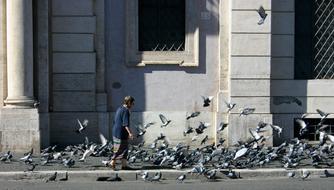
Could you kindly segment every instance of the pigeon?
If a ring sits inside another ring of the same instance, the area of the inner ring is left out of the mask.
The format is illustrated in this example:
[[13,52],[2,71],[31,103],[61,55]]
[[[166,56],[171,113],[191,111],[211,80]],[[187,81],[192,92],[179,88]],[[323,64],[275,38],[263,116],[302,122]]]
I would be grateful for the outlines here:
[[228,113],[237,105],[235,103],[227,102],[225,100],[225,103],[228,109],[227,112]]
[[32,164],[30,163],[34,162],[32,160],[32,153],[29,153],[29,154],[19,159],[22,161],[26,163]]
[[37,108],[40,104],[40,102],[38,101],[34,101],[33,106],[35,108]]
[[264,22],[268,14],[265,12],[265,10],[263,6],[260,6],[260,7],[257,11],[260,17],[260,20],[258,21],[258,25],[262,25]]
[[210,106],[211,101],[213,100],[213,96],[207,96],[209,97],[202,96],[203,102],[203,107],[207,107]]
[[162,123],[161,128],[164,127],[166,127],[171,121],[172,120],[168,120],[164,115],[160,114],[159,115],[160,119]]
[[307,130],[307,125],[304,120],[300,119],[296,119],[296,121],[299,125],[301,127],[299,131],[299,135],[302,136],[303,136],[308,129]]
[[239,116],[241,116],[245,115],[246,116],[253,113],[255,110],[255,108],[244,108],[241,112]]
[[91,145],[89,149],[85,150],[84,154],[83,154],[82,158],[79,159],[80,162],[83,162],[84,161],[86,157],[90,156],[94,151],[96,147],[96,145]]
[[65,177],[58,180],[61,181],[68,181],[68,172],[65,172]]
[[142,174],[141,178],[145,181],[148,181],[149,179],[149,175],[147,171],[144,171]]
[[186,119],[189,120],[191,118],[197,117],[200,113],[201,112],[193,112],[189,117],[188,115]]
[[326,142],[325,141],[326,133],[322,131],[320,131],[319,134],[319,144],[322,145]]
[[293,171],[289,172],[288,172],[287,176],[290,178],[294,178],[295,174],[295,172]]
[[218,130],[217,128],[217,133],[218,133],[224,130],[228,125],[228,123],[221,122],[219,125]]
[[236,179],[240,178],[240,174],[239,172],[239,176],[237,176],[235,171],[232,171],[232,169],[229,169],[228,173],[227,171],[222,171],[226,176],[227,177],[231,179]]
[[79,129],[76,130],[77,133],[82,133],[83,130],[85,130],[88,124],[88,120],[86,118],[81,124],[81,122],[78,118],[77,121],[79,125]]
[[39,164],[30,164],[27,170],[26,171],[26,172],[30,172],[34,171],[35,167]]
[[236,152],[233,160],[235,160],[243,156],[248,152],[248,148],[244,147],[245,148],[242,148]]
[[103,134],[100,133],[99,135],[101,143],[101,146],[104,147],[108,144],[108,141]]
[[334,174],[328,172],[327,168],[326,170],[324,170],[325,177],[328,177],[326,178],[330,177],[334,177]]
[[0,157],[0,161],[4,162],[8,161],[6,162],[11,162],[11,160],[13,156],[11,153],[11,151],[7,151],[7,153],[1,156]]
[[200,125],[196,128],[195,129],[196,133],[198,134],[202,134],[207,127],[210,126],[210,123],[206,123],[200,122]]
[[316,109],[316,110],[319,114],[321,117],[321,123],[331,114],[321,111],[320,109]]
[[139,133],[138,131],[137,138],[143,136],[146,132],[146,130],[138,129]]
[[46,182],[55,181],[57,177],[57,172],[56,172],[46,180]]
[[186,178],[186,175],[184,174],[182,175],[181,175],[175,179],[177,180],[177,181],[182,183]]
[[304,169],[302,171],[301,179],[303,180],[307,179],[310,175],[310,172],[308,170]]
[[183,130],[183,135],[186,136],[186,135],[194,132],[193,128],[191,127],[187,127],[187,128],[184,132]]
[[212,170],[210,170],[205,173],[205,177],[210,180],[214,180],[216,177],[216,172],[218,172],[214,169]]
[[334,143],[334,136],[332,135],[327,134],[326,136],[329,141],[331,141],[331,143]]
[[249,131],[253,138],[257,141],[261,140],[263,138],[262,134],[261,136],[254,130],[253,129],[249,129]]
[[33,153],[33,148],[31,148],[28,152],[24,153],[24,157],[25,156],[30,154],[31,156]]
[[201,145],[205,144],[208,140],[208,135],[206,135],[201,142]]
[[159,182],[162,177],[162,173],[160,172],[156,172],[158,173],[154,173],[156,174],[152,177],[150,179],[151,182]]
[[62,160],[64,166],[70,168],[73,166],[74,166],[75,162],[76,161],[70,158],[66,158]]
[[155,122],[151,122],[147,123],[144,127],[146,129],[155,124]]
[[270,125],[274,131],[276,131],[279,137],[280,137],[283,130],[282,128],[276,125],[274,125],[270,124]]

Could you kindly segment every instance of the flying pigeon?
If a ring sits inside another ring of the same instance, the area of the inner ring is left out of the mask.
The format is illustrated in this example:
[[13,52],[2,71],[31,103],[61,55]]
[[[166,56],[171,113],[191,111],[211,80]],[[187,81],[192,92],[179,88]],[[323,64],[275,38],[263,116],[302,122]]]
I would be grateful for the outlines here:
[[79,129],[76,130],[77,133],[82,133],[83,130],[85,130],[88,124],[88,120],[86,118],[81,124],[81,122],[78,118],[77,121],[79,125]]
[[159,117],[162,123],[161,128],[164,127],[166,127],[171,121],[172,120],[168,120],[164,115],[160,114],[159,113]]
[[296,121],[299,125],[301,127],[299,133],[300,136],[303,136],[308,129],[307,130],[307,125],[304,120],[300,119],[296,119]]
[[207,96],[209,97],[202,96],[203,102],[203,107],[207,107],[211,105],[210,104],[213,98],[213,96]]
[[316,110],[319,114],[321,117],[321,123],[331,114],[321,111],[320,109],[316,109]]
[[144,127],[146,129],[155,124],[155,122],[151,122],[147,123]]
[[236,152],[233,160],[235,160],[243,156],[248,152],[248,148],[244,147],[245,148],[242,148]]
[[207,134],[201,142],[201,145],[205,144],[208,140],[208,136]]
[[223,131],[228,125],[228,123],[221,122],[219,125],[218,130],[217,128],[217,133]]
[[190,115],[186,117],[188,118],[185,119],[190,120],[188,119],[196,117],[201,113],[199,112],[194,112]]
[[191,127],[187,127],[187,128],[184,132],[183,130],[183,135],[186,136],[186,135],[194,132],[193,128]]
[[228,113],[237,105],[235,103],[227,102],[225,100],[225,103],[228,109],[227,112]]
[[258,25],[262,25],[264,22],[268,14],[266,13],[264,8],[262,7],[264,6],[260,6],[260,7],[257,11],[260,17],[260,20],[258,21]]
[[241,116],[245,115],[246,116],[253,113],[255,110],[255,108],[244,108],[241,112],[239,116]]
[[83,162],[84,161],[86,157],[90,156],[94,151],[96,147],[96,145],[91,145],[90,148],[85,151],[82,157],[82,158],[79,159],[79,161]]

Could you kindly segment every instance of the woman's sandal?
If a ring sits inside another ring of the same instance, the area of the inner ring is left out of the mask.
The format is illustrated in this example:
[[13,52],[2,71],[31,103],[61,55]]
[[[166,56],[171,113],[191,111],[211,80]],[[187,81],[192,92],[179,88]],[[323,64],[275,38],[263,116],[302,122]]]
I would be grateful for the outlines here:
[[109,164],[109,166],[112,170],[116,170],[116,163],[112,163],[112,162],[113,161],[109,162],[108,166]]

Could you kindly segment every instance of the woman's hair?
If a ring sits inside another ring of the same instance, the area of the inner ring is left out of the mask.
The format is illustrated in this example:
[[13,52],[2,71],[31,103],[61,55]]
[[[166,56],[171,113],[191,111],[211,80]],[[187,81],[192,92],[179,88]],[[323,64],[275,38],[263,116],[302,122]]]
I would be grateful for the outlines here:
[[130,96],[125,96],[123,102],[125,104],[131,103],[130,104],[134,102],[135,101],[134,97]]

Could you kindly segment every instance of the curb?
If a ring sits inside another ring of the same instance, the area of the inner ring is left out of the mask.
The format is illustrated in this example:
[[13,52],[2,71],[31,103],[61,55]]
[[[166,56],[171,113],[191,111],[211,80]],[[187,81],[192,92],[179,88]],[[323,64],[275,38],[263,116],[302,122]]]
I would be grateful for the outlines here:
[[[58,175],[58,179],[65,177],[65,172],[68,172],[69,180],[78,180],[95,181],[99,177],[108,177],[115,176],[116,172],[124,181],[130,181],[141,180],[139,173],[143,170],[123,171],[99,170],[84,170],[76,171],[56,170],[51,171],[42,171],[26,172],[18,171],[4,172],[0,172],[0,180],[45,180],[57,171]],[[239,174],[240,174],[241,179],[271,178],[287,178],[287,172],[295,171],[296,175],[295,178],[299,178],[303,169],[307,169],[310,173],[310,178],[317,178],[325,176],[324,173],[324,169],[304,168],[299,169],[288,170],[284,169],[238,169],[232,170]],[[165,180],[175,180],[179,176],[186,173],[190,170],[167,170],[164,169],[160,170],[147,170],[151,176],[156,172],[162,171],[162,178]],[[187,174],[187,179],[196,180],[205,179],[203,176]],[[217,179],[229,179],[222,172],[217,172]],[[334,169],[327,169],[329,173],[334,174]],[[220,170],[223,171],[228,171],[226,170]]]

